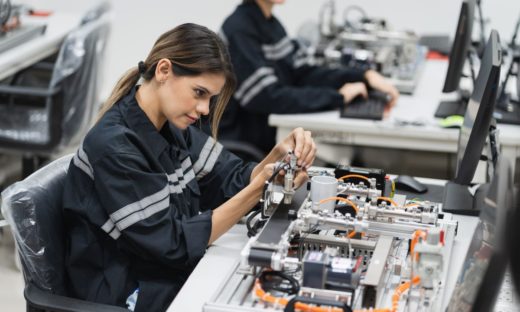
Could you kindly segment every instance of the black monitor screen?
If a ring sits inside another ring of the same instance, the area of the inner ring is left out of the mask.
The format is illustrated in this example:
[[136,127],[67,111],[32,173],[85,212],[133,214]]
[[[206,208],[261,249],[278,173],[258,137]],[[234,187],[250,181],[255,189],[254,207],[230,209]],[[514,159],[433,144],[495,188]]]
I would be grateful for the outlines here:
[[493,178],[480,215],[478,224],[473,235],[472,239],[448,306],[446,311],[492,311],[508,261],[508,250],[506,242],[506,234],[508,230],[506,226],[513,202],[511,196],[513,184],[511,171],[507,161],[503,158],[498,165]]
[[464,120],[459,136],[457,158],[457,170],[454,182],[463,185],[469,185],[473,178],[487,137],[489,132],[489,128],[495,104],[500,75],[501,57],[501,50],[497,31],[492,31],[486,46],[473,92],[469,101]]
[[471,41],[474,16],[475,0],[465,0],[462,4],[454,40],[450,53],[448,69],[446,76],[443,92],[452,92],[457,90],[459,86],[459,82],[461,77],[463,68]]

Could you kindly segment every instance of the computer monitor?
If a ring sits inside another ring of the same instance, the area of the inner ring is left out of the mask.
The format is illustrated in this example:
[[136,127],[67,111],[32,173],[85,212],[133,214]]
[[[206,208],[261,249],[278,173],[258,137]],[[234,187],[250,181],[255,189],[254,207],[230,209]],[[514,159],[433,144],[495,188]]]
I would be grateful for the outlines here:
[[[494,30],[492,30],[484,51],[478,76],[476,80],[475,87],[469,101],[464,120],[459,136],[457,156],[457,165],[456,174],[454,180],[446,185],[444,197],[444,210],[449,212],[476,215],[478,214],[478,208],[474,206],[473,200],[474,195],[469,192],[468,187],[471,184],[487,138],[488,137],[496,99],[499,82],[502,59],[501,50],[498,33]],[[482,190],[479,194],[483,195]]]
[[441,102],[435,114],[435,117],[442,118],[452,115],[460,114],[460,115],[464,114],[465,104],[465,100],[464,92],[459,90],[459,84],[465,62],[472,39],[472,31],[474,18],[475,4],[475,0],[465,0],[462,4],[453,43],[451,49],[445,83],[442,91],[445,93],[449,92],[458,91],[460,92],[458,101],[447,101]]
[[493,311],[494,306],[507,265],[509,259],[508,232],[512,224],[511,220],[513,204],[512,192],[513,186],[512,171],[506,159],[500,159],[488,192],[482,204],[482,210],[461,270],[446,311]]

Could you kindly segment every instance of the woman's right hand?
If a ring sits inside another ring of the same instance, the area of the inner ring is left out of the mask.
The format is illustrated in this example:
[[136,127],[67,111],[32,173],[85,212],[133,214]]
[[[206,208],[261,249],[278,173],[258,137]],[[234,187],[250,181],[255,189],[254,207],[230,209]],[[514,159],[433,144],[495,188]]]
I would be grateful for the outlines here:
[[353,83],[345,83],[338,91],[342,96],[343,94],[344,102],[344,103],[348,103],[352,101],[355,97],[359,96],[363,96],[365,98],[369,97],[368,96],[368,92],[366,87],[364,83],[362,82],[357,82]]

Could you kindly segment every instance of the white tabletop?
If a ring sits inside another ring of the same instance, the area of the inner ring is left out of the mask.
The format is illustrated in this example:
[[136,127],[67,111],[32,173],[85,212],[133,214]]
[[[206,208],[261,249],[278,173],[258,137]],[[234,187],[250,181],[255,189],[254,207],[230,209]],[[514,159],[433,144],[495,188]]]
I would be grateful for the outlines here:
[[56,12],[47,17],[28,17],[22,18],[22,23],[43,23],[47,25],[44,35],[31,39],[24,43],[5,51],[0,54],[0,80],[5,78],[49,56],[58,51],[61,44],[68,33],[79,25],[81,17],[77,14]]
[[[293,128],[302,126],[308,130],[312,131],[316,142],[322,145],[318,149],[318,157],[321,153],[330,152],[330,147],[338,147],[349,145],[365,146],[424,151],[456,153],[457,149],[459,130],[442,128],[438,125],[439,119],[434,118],[434,113],[440,101],[454,98],[454,94],[442,94],[441,92],[445,77],[447,65],[447,61],[431,60],[426,63],[424,71],[413,95],[401,95],[396,105],[382,121],[365,120],[340,118],[338,111],[333,111],[305,114],[269,115],[269,124],[278,128],[277,135],[278,141],[285,137]],[[520,157],[520,126],[499,124],[498,128],[500,131],[499,138],[502,145],[503,155],[509,159],[513,165],[516,158]],[[324,156],[325,161],[331,158]],[[411,123],[421,123],[415,126]],[[324,144],[329,146],[323,149]]]

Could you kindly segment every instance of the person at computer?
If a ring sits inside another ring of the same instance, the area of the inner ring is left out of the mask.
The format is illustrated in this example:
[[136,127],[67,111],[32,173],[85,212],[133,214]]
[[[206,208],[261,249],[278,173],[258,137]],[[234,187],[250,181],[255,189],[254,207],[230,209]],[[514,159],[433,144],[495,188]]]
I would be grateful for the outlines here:
[[363,70],[351,68],[341,69],[332,69],[305,64],[305,54],[295,41],[290,40],[283,26],[272,12],[274,5],[283,3],[285,0],[244,0],[224,22],[219,33],[228,47],[238,82],[237,89],[227,107],[220,124],[220,138],[228,140],[247,141],[267,153],[275,144],[275,128],[268,126],[268,115],[272,113],[281,114],[312,112],[330,110],[341,107],[358,96],[367,97],[367,87],[383,91],[391,96],[389,107],[394,105],[399,95],[397,89],[374,70]]
[[72,296],[91,301],[127,307],[136,311],[165,311],[207,248],[258,203],[266,180],[272,175],[275,162],[283,158],[289,150],[294,152],[301,167],[295,178],[295,186],[301,185],[307,178],[306,169],[313,163],[316,148],[310,133],[300,128],[296,129],[284,140],[275,146],[261,163],[246,163],[223,148],[215,139],[202,132],[196,125],[200,117],[212,111],[214,123],[218,125],[220,115],[233,92],[235,80],[227,50],[217,34],[202,26],[191,24],[183,24],[161,35],[144,61],[130,70],[121,78],[101,111],[101,117],[86,136],[70,164],[64,189],[63,202],[67,244],[65,263],[69,288]]

